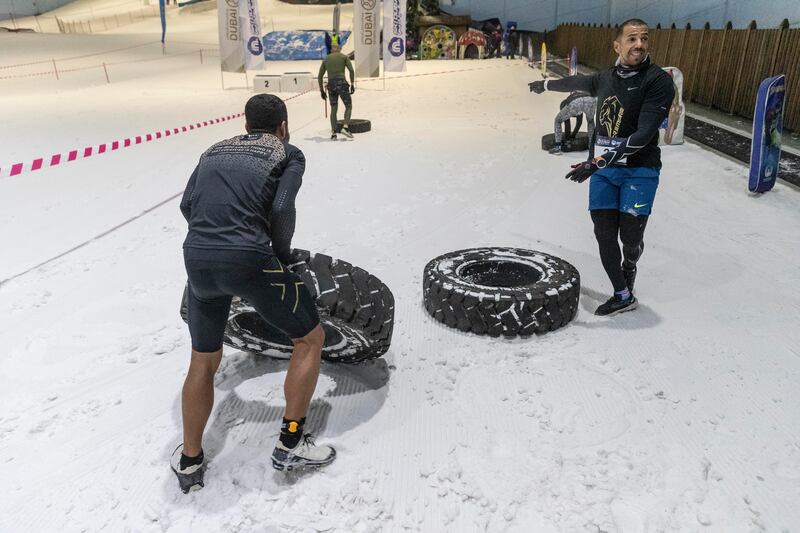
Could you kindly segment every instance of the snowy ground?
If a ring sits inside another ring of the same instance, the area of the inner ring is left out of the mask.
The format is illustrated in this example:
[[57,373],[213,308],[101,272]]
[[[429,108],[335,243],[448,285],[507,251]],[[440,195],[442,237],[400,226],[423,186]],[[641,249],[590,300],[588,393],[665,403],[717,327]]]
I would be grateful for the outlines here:
[[[176,198],[205,147],[243,130],[238,121],[0,181],[0,280],[0,337],[0,516],[0,531],[300,531],[735,532],[800,530],[800,350],[799,192],[779,183],[767,196],[748,196],[744,167],[690,144],[665,149],[662,179],[637,283],[641,306],[637,311],[606,320],[591,314],[611,290],[599,261],[586,207],[587,187],[561,178],[580,155],[549,156],[538,148],[561,99],[558,94],[530,95],[525,83],[539,76],[522,63],[497,61],[411,63],[405,76],[358,83],[354,117],[372,119],[373,131],[350,142],[329,143],[321,99],[314,92],[289,101],[291,138],[307,155],[308,168],[299,200],[295,245],[344,259],[374,272],[393,289],[397,304],[395,337],[389,354],[370,365],[324,366],[310,418],[312,430],[339,448],[338,460],[324,471],[289,475],[273,471],[268,458],[278,432],[286,364],[228,349],[216,382],[216,404],[205,443],[211,461],[204,490],[183,496],[166,462],[180,438],[179,392],[188,362],[190,337],[177,312],[185,276],[180,252],[185,229]],[[174,59],[128,68],[111,85],[87,71],[61,84],[39,79],[1,80],[3,94],[0,165],[241,111],[250,91],[221,89],[216,66]],[[578,267],[582,277],[580,312],[569,327],[541,337],[510,341],[461,334],[429,319],[421,304],[421,274],[426,261],[448,250],[487,245],[528,247],[561,256]],[[85,36],[0,35],[0,64],[21,63],[70,48],[100,51],[154,40],[152,34],[128,35]],[[124,52],[131,57],[150,57],[150,45]]]

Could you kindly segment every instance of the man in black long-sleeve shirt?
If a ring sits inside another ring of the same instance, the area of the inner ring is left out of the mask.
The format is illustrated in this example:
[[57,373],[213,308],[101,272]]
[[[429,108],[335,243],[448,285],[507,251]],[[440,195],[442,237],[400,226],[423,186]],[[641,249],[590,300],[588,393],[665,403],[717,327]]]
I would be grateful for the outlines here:
[[[633,309],[638,305],[633,290],[638,261],[644,249],[643,236],[658,185],[661,163],[658,142],[658,127],[667,116],[674,94],[674,85],[668,74],[651,62],[648,53],[648,26],[643,20],[631,19],[619,26],[613,45],[619,56],[614,68],[589,76],[572,76],[558,80],[536,81],[529,84],[530,90],[539,93],[549,90],[562,92],[585,91],[597,98],[596,126],[590,159],[573,167],[566,177],[579,183],[591,177],[589,206],[603,266],[614,288],[614,295],[596,310],[596,314],[606,316]],[[619,239],[623,244],[620,252]]]
[[202,448],[202,435],[213,406],[213,377],[221,361],[224,331],[233,295],[246,299],[264,319],[292,339],[294,346],[284,386],[286,406],[280,438],[272,454],[273,467],[280,470],[303,466],[323,466],[335,460],[335,450],[329,446],[316,446],[302,428],[318,378],[324,335],[313,298],[299,277],[289,270],[291,241],[295,225],[295,202],[305,168],[305,159],[301,151],[289,143],[288,118],[285,103],[274,95],[260,94],[249,99],[245,108],[247,133],[215,144],[204,153],[189,180],[180,207],[188,223],[188,232],[184,244],[184,259],[188,277],[188,320],[192,343],[191,362],[182,392],[182,408],[184,441],[173,453],[171,463],[183,492],[203,486],[204,460]]

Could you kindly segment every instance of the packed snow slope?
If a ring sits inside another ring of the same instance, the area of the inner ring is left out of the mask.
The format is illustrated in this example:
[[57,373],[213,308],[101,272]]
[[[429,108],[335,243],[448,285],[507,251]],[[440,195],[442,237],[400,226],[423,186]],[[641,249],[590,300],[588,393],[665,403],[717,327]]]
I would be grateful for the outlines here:
[[[309,417],[311,430],[340,451],[336,462],[324,470],[290,474],[274,472],[268,459],[278,434],[286,363],[226,349],[204,449],[210,460],[205,489],[183,496],[167,464],[169,454],[181,440],[180,389],[189,361],[189,334],[177,311],[185,277],[180,250],[186,227],[178,209],[179,195],[200,155],[211,143],[243,132],[241,119],[0,181],[0,343],[0,531],[199,531],[286,532],[326,531],[705,532],[797,531],[800,523],[800,351],[800,265],[798,192],[780,183],[764,196],[748,196],[744,167],[690,144],[665,148],[663,173],[637,282],[640,309],[607,320],[592,314],[611,289],[600,264],[587,208],[587,187],[562,179],[583,154],[549,155],[539,149],[540,137],[550,131],[562,94],[531,95],[525,83],[539,76],[521,62],[496,60],[477,62],[413,62],[405,74],[358,82],[353,117],[372,119],[373,130],[348,142],[330,142],[322,101],[315,91],[288,101],[292,139],[309,161],[300,196],[294,245],[350,261],[378,275],[396,294],[394,345],[382,360],[355,366],[325,364]],[[3,92],[0,165],[241,112],[250,92],[244,89],[221,90],[217,64],[168,55],[166,59],[118,66],[110,84],[92,69],[44,83],[42,78],[0,80]],[[582,276],[580,311],[570,326],[540,337],[504,341],[460,333],[430,319],[422,306],[421,274],[426,261],[446,251],[487,245],[531,248],[560,256],[577,266]],[[144,44],[116,54],[146,59],[163,55],[152,34],[114,35],[0,35],[0,65]],[[270,64],[271,71],[316,70],[317,64]]]

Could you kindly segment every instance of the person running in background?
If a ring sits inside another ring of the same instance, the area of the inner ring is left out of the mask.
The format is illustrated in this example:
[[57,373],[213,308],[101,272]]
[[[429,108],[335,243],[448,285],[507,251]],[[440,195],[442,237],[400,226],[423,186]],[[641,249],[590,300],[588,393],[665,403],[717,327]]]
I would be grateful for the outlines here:
[[[339,45],[333,44],[331,48],[331,52],[323,61],[318,74],[318,81],[322,99],[326,100],[327,96],[323,82],[323,77],[327,71],[328,77],[327,89],[330,96],[331,113],[330,117],[331,127],[331,140],[337,140],[337,125],[338,99],[341,98],[345,106],[344,124],[340,132],[349,138],[353,137],[348,126],[352,112],[352,104],[351,95],[355,92],[354,77],[354,70],[350,59],[345,55],[341,53]],[[349,73],[350,84],[347,83],[345,76],[345,67]]]
[[554,122],[554,144],[549,153],[557,155],[562,155],[562,147],[561,143],[563,135],[562,124],[568,121],[573,117],[577,117],[577,123],[574,132],[575,135],[580,128],[581,118],[584,113],[587,118],[587,126],[589,142],[591,143],[594,133],[594,118],[596,110],[596,98],[586,93],[578,92],[574,92],[561,102],[561,110],[556,116]]
[[674,97],[674,85],[670,76],[651,61],[648,53],[649,33],[647,23],[639,19],[630,19],[619,25],[613,45],[618,57],[615,67],[592,75],[577,75],[558,80],[536,81],[529,83],[530,90],[538,94],[548,90],[564,92],[583,91],[597,98],[597,123],[593,148],[587,161],[573,166],[566,178],[579,183],[590,178],[589,205],[602,263],[614,289],[613,296],[597,308],[596,315],[607,316],[634,309],[638,303],[633,293],[638,261],[644,249],[643,235],[653,205],[662,164],[658,144],[659,126],[667,116]]

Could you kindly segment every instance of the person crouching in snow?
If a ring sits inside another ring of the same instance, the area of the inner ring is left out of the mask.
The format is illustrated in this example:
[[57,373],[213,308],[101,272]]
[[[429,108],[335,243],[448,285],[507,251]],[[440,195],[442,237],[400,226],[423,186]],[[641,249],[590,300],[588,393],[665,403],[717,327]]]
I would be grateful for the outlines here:
[[[587,117],[587,126],[589,142],[591,142],[594,132],[594,120],[596,109],[596,98],[587,93],[579,92],[574,92],[560,103],[561,108],[560,112],[556,115],[554,122],[554,143],[549,153],[557,155],[562,155],[562,147],[561,143],[563,136],[562,123],[567,123],[573,117],[577,117],[576,122],[576,126],[573,132],[574,137],[580,128],[582,114]],[[566,136],[570,136],[569,130]]]

